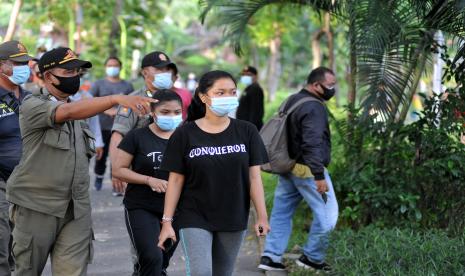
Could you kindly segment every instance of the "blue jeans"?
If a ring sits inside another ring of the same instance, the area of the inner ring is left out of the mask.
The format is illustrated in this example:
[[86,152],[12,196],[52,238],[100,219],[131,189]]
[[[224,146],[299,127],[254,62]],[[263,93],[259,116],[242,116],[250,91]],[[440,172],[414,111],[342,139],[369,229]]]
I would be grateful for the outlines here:
[[313,220],[307,241],[303,248],[303,252],[312,262],[319,263],[324,262],[326,253],[329,243],[328,239],[329,233],[333,230],[336,225],[338,214],[338,205],[332,184],[329,174],[325,171],[325,178],[328,185],[327,199],[327,203],[325,204],[320,193],[318,193],[314,178],[299,178],[290,173],[279,176],[278,185],[275,191],[274,202],[270,220],[271,232],[267,235],[263,256],[268,256],[275,262],[282,263],[282,257],[287,247],[289,238],[292,231],[292,219],[295,209],[303,198],[313,212]]

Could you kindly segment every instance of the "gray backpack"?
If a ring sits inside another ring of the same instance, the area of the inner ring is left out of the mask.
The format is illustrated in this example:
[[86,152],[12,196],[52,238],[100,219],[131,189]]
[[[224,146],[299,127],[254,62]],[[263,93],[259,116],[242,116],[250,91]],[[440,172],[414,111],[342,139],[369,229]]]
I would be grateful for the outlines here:
[[283,174],[291,171],[296,163],[296,160],[290,158],[288,151],[288,144],[287,121],[288,116],[301,105],[307,102],[314,101],[324,104],[319,100],[312,97],[306,97],[301,99],[292,105],[288,110],[284,110],[290,98],[287,99],[279,108],[278,113],[271,118],[262,128],[260,132],[260,135],[264,143],[269,159],[269,163],[262,165],[260,170],[267,172],[277,174]]

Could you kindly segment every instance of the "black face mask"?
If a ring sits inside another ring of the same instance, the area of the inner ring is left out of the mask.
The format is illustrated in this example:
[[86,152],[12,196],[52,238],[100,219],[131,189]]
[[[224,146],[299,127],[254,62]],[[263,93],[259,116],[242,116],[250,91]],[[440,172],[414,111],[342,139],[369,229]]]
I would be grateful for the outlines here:
[[73,77],[60,77],[53,74],[51,75],[55,76],[60,82],[60,84],[58,85],[53,84],[53,86],[62,92],[67,94],[72,95],[76,94],[79,90],[80,86],[80,77],[81,76],[77,75]]
[[320,96],[326,101],[329,101],[335,94],[335,88],[332,88],[330,89],[321,84],[320,85],[323,89],[323,95]]

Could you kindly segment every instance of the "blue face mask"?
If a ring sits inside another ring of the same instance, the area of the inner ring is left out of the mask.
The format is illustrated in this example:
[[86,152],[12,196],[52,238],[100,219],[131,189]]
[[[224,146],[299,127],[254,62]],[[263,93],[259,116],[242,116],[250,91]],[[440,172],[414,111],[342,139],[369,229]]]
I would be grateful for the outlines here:
[[24,83],[29,79],[30,75],[30,69],[28,65],[20,65],[16,66],[13,66],[13,72],[12,76],[8,76],[9,80],[13,83],[17,85],[20,85]]
[[247,86],[251,85],[253,81],[252,77],[250,76],[245,75],[241,76],[240,82]]
[[171,72],[163,72],[165,73],[161,73],[155,74],[154,79],[152,83],[157,89],[168,89],[172,88],[173,85],[172,76]]
[[211,106],[209,106],[210,110],[216,114],[218,116],[223,117],[236,110],[239,104],[238,99],[238,98],[234,96],[232,97],[217,97],[211,98]]
[[110,77],[114,77],[118,76],[120,72],[120,68],[118,67],[108,66],[110,67],[106,67],[106,75]]
[[167,116],[157,115],[155,119],[155,122],[160,129],[164,131],[172,131],[176,129],[182,122],[183,121],[181,113],[180,115],[172,116]]

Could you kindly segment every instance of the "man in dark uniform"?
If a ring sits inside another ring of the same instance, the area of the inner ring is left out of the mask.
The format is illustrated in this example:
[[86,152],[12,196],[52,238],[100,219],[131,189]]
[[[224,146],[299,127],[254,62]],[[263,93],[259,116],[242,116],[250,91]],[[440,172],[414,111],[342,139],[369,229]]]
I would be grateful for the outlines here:
[[39,62],[39,69],[43,75],[45,87],[36,93],[26,96],[20,109],[19,119],[23,146],[23,153],[21,159],[8,180],[7,191],[7,199],[13,204],[10,210],[10,218],[15,225],[13,232],[13,251],[16,261],[16,275],[40,275],[50,254],[53,275],[73,276],[87,274],[87,265],[92,259],[92,242],[93,238],[89,192],[89,160],[95,152],[94,137],[84,120],[108,109],[117,104],[137,111],[138,114],[144,115],[150,113],[150,103],[155,101],[145,97],[117,95],[88,99],[72,102],[68,98],[78,92],[80,84],[80,69],[92,67],[91,62],[80,60],[70,48],[57,48],[43,54]]
[[9,245],[10,241],[10,225],[8,217],[8,209],[9,205],[6,199],[6,183],[15,166],[18,164],[21,156],[22,146],[19,122],[19,107],[23,99],[29,93],[22,89],[20,85],[26,82],[30,75],[30,71],[27,62],[33,58],[28,55],[26,48],[19,41],[9,41],[4,43],[0,44],[0,275],[10,275],[10,270],[14,265],[11,261]]
[[241,95],[239,102],[239,106],[237,110],[236,117],[238,119],[248,121],[254,124],[259,131],[263,127],[264,105],[264,94],[262,89],[257,80],[257,69],[251,66],[248,66],[243,69],[241,79],[240,81],[246,86],[245,91]]

